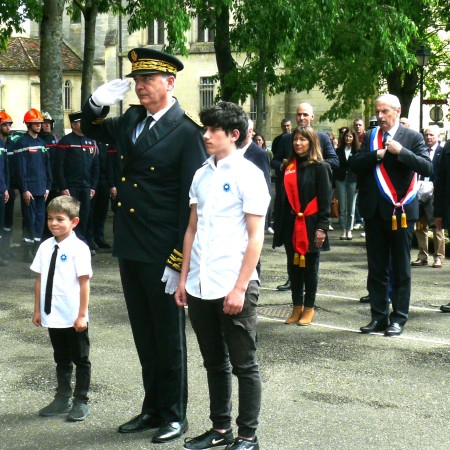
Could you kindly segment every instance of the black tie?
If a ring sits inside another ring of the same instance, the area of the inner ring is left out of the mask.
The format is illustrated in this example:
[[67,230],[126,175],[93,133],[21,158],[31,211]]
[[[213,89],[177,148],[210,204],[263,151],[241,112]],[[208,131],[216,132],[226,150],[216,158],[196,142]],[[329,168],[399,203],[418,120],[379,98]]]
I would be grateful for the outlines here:
[[384,132],[383,139],[383,146],[385,149],[386,143],[387,142],[389,138],[389,134],[388,132]]
[[136,140],[144,138],[148,133],[149,131],[150,125],[153,121],[154,120],[153,116],[150,115],[146,118],[144,126],[141,132]]
[[51,311],[51,304],[52,296],[53,282],[56,262],[58,249],[58,245],[54,245],[54,250],[51,257],[46,287],[45,298],[44,312],[48,315]]

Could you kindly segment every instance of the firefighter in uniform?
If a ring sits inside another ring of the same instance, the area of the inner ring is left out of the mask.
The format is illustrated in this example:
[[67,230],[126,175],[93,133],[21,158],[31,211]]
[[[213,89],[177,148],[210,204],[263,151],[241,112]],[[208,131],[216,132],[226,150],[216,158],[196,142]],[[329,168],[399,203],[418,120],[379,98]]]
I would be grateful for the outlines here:
[[48,153],[44,142],[39,136],[43,119],[41,112],[33,108],[24,115],[24,122],[27,127],[27,132],[14,144],[14,159],[17,182],[21,196],[22,226],[24,245],[23,260],[31,263],[40,243],[43,234],[45,218],[45,201],[48,195],[52,182],[51,168]]
[[5,206],[9,199],[9,172],[7,151],[6,144],[2,138],[2,135],[0,135],[0,267],[7,265],[6,255],[8,247],[6,237],[3,236],[4,232]]
[[[57,145],[58,139],[54,133],[53,135],[54,121],[51,116],[47,111],[42,111],[44,121],[41,128],[39,135],[46,145],[47,150],[49,155],[53,182],[49,194],[46,201],[46,207],[50,202],[50,201],[59,195],[59,190],[56,183],[55,160],[55,152]],[[44,228],[43,239],[45,239],[52,236],[52,235],[47,225],[47,211],[46,214],[46,218]]]
[[82,239],[86,241],[86,235],[89,217],[90,206],[91,200],[95,194],[95,190],[98,182],[99,174],[99,161],[97,147],[95,141],[82,133],[80,128],[81,112],[76,112],[69,115],[72,131],[59,141],[55,151],[55,169],[57,185],[62,195],[69,195],[76,198],[80,203],[79,224],[76,228],[77,235]]
[[5,255],[8,259],[14,256],[11,248],[12,240],[12,231],[14,215],[14,206],[17,193],[17,186],[14,166],[13,149],[14,144],[10,137],[11,129],[13,121],[10,115],[4,111],[0,111],[0,138],[3,142],[7,153],[9,176],[8,201],[5,205],[3,228],[3,242]]
[[129,80],[114,80],[99,87],[83,107],[82,128],[85,133],[102,142],[109,143],[117,150],[121,168],[120,180],[117,189],[117,204],[113,253],[118,257],[122,284],[133,334],[141,365],[145,394],[141,414],[119,427],[119,432],[128,433],[158,428],[152,439],[159,444],[180,438],[187,429],[186,411],[187,395],[187,369],[184,310],[175,305],[173,295],[178,285],[182,259],[182,244],[190,213],[188,193],[194,173],[207,158],[202,137],[202,126],[184,112],[172,94],[177,72],[183,69],[183,64],[174,56],[148,48],[135,48],[127,54],[133,67],[129,76],[135,80],[135,91],[141,105],[130,107],[122,116],[105,119],[111,105],[122,100],[130,88]]

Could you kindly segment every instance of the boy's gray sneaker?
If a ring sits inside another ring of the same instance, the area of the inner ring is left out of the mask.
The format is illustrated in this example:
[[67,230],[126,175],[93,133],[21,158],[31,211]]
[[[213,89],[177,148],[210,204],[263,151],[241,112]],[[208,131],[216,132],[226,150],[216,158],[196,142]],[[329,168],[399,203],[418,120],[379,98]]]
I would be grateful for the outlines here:
[[186,450],[196,450],[225,449],[227,445],[233,443],[233,434],[231,429],[224,433],[220,433],[214,429],[210,429],[201,435],[191,439],[185,439],[184,448]]
[[71,409],[67,417],[67,421],[75,422],[80,421],[84,421],[86,418],[90,413],[88,405],[84,402],[78,401],[75,400]]
[[68,399],[55,398],[50,404],[43,408],[39,411],[39,415],[46,417],[56,416],[57,415],[64,414],[70,411],[71,407],[70,403]]

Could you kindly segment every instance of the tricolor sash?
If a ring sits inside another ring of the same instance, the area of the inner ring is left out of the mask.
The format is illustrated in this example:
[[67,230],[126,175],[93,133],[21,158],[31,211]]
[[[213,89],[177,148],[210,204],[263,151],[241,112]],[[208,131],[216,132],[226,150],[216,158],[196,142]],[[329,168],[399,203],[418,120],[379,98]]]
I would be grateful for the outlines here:
[[[392,222],[392,230],[397,230],[397,222],[396,211],[398,208],[402,208],[401,222],[401,228],[407,228],[406,215],[404,210],[404,206],[410,203],[415,197],[419,188],[417,180],[417,174],[414,173],[405,195],[402,199],[399,200],[396,190],[387,172],[383,161],[375,167],[375,177],[379,191],[384,198],[393,205]],[[373,129],[372,128],[370,139],[370,151],[376,151],[384,148],[383,141],[383,133],[379,126]]]
[[295,158],[294,161],[286,168],[284,176],[284,185],[288,200],[295,214],[294,230],[292,238],[293,246],[295,251],[293,264],[301,267],[305,267],[305,258],[304,256],[307,252],[309,247],[309,243],[305,217],[318,213],[318,204],[317,197],[314,197],[307,205],[303,212],[301,212],[301,207],[297,179],[297,161]]

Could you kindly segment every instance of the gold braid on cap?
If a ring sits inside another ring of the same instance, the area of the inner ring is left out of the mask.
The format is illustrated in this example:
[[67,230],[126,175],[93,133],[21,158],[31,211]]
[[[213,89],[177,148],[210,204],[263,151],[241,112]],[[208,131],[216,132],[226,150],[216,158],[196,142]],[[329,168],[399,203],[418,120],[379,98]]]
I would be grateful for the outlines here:
[[132,71],[143,70],[151,70],[176,74],[177,70],[176,66],[167,62],[155,59],[141,59],[132,63]]
[[183,254],[178,251],[175,248],[172,253],[166,262],[167,266],[178,272],[181,272],[182,265],[183,259]]

